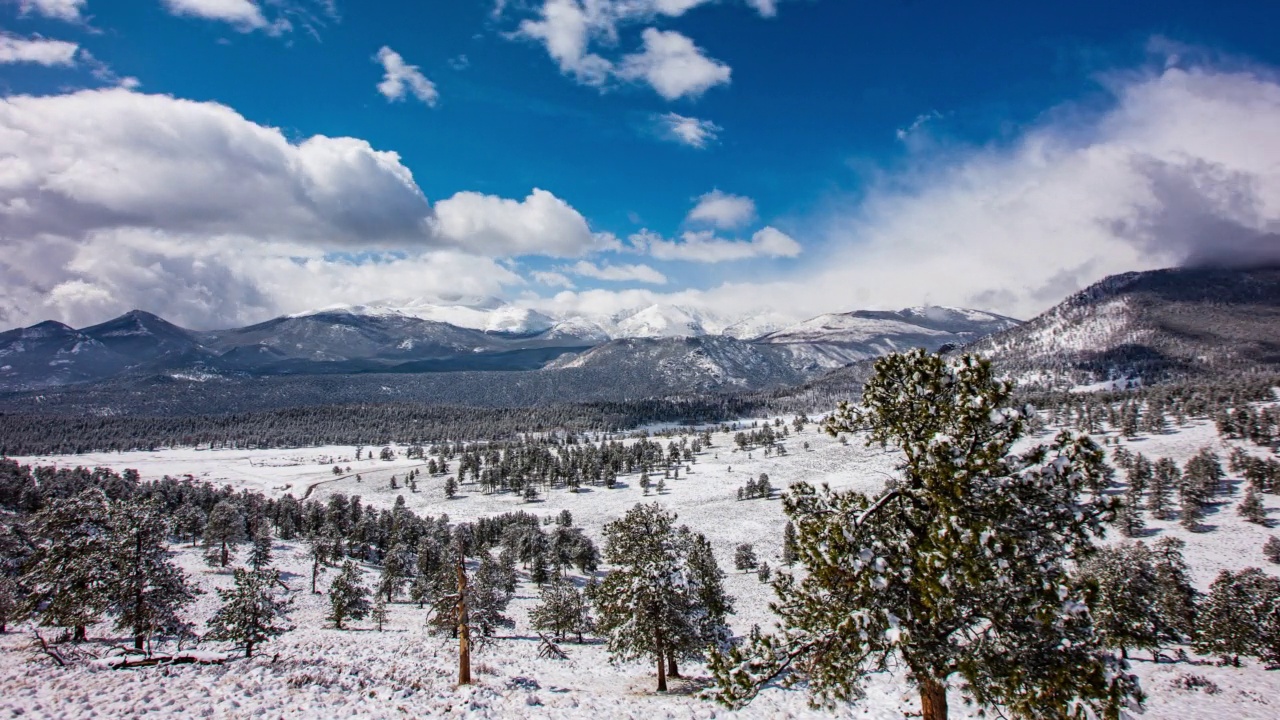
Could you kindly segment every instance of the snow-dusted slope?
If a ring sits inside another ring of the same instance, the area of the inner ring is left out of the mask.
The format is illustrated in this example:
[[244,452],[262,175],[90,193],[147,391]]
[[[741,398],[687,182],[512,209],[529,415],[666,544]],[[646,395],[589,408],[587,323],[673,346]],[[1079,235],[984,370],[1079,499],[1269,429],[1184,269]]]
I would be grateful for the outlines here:
[[870,358],[918,347],[935,350],[947,345],[963,345],[988,334],[1018,326],[1018,321],[1000,315],[974,310],[947,307],[928,306],[908,308],[898,311],[857,311],[849,313],[822,315],[758,338],[757,343],[783,346],[800,362],[807,362],[819,367],[835,367]]
[[1231,270],[1221,269],[1170,269],[1111,276],[1078,293],[1026,324],[975,342],[971,349],[992,358],[1002,369],[1025,385],[1062,389],[1127,378],[1150,382],[1174,377],[1205,376],[1280,367],[1280,269]]

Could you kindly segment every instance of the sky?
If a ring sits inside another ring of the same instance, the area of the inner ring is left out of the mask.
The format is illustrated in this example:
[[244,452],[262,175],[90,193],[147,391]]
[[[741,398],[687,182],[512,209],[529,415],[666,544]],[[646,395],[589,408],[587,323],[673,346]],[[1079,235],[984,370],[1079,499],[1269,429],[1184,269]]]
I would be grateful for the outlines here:
[[320,307],[401,299],[495,298],[556,313],[609,313],[664,302],[729,316],[767,315],[796,320],[827,312],[945,303],[1029,318],[1107,274],[1192,263],[1251,263],[1280,261],[1280,5],[1270,0],[1034,3],[990,0],[381,0],[0,0],[0,329],[51,319],[82,327],[139,307],[196,330],[235,326]]

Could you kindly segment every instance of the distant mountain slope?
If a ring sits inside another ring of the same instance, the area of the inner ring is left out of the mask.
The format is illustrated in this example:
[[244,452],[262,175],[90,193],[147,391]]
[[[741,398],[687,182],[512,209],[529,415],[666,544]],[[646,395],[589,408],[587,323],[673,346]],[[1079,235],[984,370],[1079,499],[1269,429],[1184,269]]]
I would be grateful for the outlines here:
[[609,372],[622,381],[652,387],[657,394],[768,388],[802,381],[807,375],[792,363],[789,356],[776,348],[745,342],[726,336],[654,339],[650,338],[615,340],[574,356],[565,355],[548,366],[548,370],[569,369],[586,369]]
[[1109,277],[1076,294],[1040,316],[1020,326],[986,337],[965,349],[991,357],[1003,371],[1018,379],[1022,385],[1042,389],[1064,389],[1128,377],[1150,382],[1186,377],[1223,375],[1280,368],[1280,268],[1244,270],[1210,269],[1174,269],[1127,273]]
[[986,312],[948,307],[929,306],[909,308],[898,311],[857,311],[848,313],[822,315],[758,338],[755,343],[777,346],[790,352],[800,365],[810,367],[839,367],[853,362],[919,347],[933,351],[948,345],[963,345],[986,335],[1018,326],[1018,320]]

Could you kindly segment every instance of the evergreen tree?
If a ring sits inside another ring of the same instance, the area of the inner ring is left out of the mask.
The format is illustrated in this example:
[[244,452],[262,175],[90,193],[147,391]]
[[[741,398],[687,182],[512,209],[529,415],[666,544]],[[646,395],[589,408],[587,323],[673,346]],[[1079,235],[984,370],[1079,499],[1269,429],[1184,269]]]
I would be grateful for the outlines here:
[[71,629],[75,641],[85,640],[87,626],[96,623],[107,608],[112,552],[108,500],[101,490],[94,488],[70,498],[53,500],[30,519],[27,529],[33,545],[21,581],[28,591],[22,610],[23,615],[38,615],[40,625]]
[[1121,503],[1116,510],[1115,523],[1124,536],[1131,538],[1140,536],[1145,528],[1140,509],[1140,497],[1135,497],[1130,486],[1130,491],[1127,491]]
[[1176,462],[1168,458],[1162,458],[1155,463],[1147,498],[1147,503],[1146,507],[1156,519],[1165,520],[1170,519],[1171,502],[1170,497],[1176,488],[1181,477],[1181,471]]
[[384,557],[376,594],[387,602],[392,602],[395,596],[402,588],[410,571],[411,559],[407,549],[402,545],[395,545]]
[[219,589],[218,594],[223,603],[209,623],[208,638],[233,642],[245,648],[245,657],[251,657],[254,647],[292,629],[280,623],[292,605],[291,599],[277,595],[276,588],[279,584],[279,572],[271,567],[259,572],[237,567],[234,571],[234,587],[227,589]]
[[746,543],[737,545],[735,552],[734,559],[735,569],[741,572],[746,572],[757,568],[758,562],[752,544]]
[[267,523],[261,523],[253,537],[253,541],[248,560],[249,567],[255,571],[264,569],[271,565],[272,557],[272,538]]
[[1274,563],[1280,563],[1280,537],[1272,536],[1263,544],[1263,554],[1268,560]]
[[188,631],[188,624],[179,617],[179,610],[194,599],[198,591],[188,584],[185,574],[170,558],[166,543],[167,523],[159,508],[149,503],[122,501],[112,507],[110,513],[110,564],[107,570],[109,579],[106,591],[110,613],[116,617],[115,629],[132,633],[135,649],[142,650],[147,639],[158,634],[181,634]]
[[1158,630],[1162,643],[1183,643],[1194,637],[1196,609],[1198,593],[1191,582],[1188,568],[1181,552],[1186,543],[1176,537],[1165,537],[1155,542],[1150,553],[1156,580],[1156,593],[1154,608],[1158,618]]
[[324,569],[341,558],[340,541],[332,534],[333,528],[326,528],[307,536],[308,556],[312,565],[311,582],[312,594],[318,594],[316,587],[318,576]]
[[790,683],[805,680],[816,699],[829,703],[859,697],[864,676],[900,662],[920,691],[923,720],[946,718],[946,684],[959,674],[967,698],[981,707],[998,707],[1014,716],[1063,716],[1090,713],[1115,718],[1131,698],[1141,698],[1136,681],[1103,647],[1084,602],[1084,590],[1068,576],[1068,568],[1091,553],[1113,503],[1099,494],[1082,503],[1081,491],[1107,475],[1103,451],[1089,439],[1061,432],[1050,446],[1036,446],[1015,457],[1009,453],[1024,432],[1024,411],[1009,409],[1012,385],[995,379],[990,362],[968,355],[953,363],[920,350],[878,359],[859,406],[844,402],[823,424],[829,434],[868,430],[867,442],[892,447],[904,455],[900,476],[875,497],[796,483],[784,498],[785,511],[797,527],[799,557],[807,571],[799,581],[781,573],[774,582],[781,633],[711,658],[721,702],[740,707],[775,677]]
[[1269,525],[1267,514],[1266,510],[1256,490],[1250,487],[1246,492],[1244,499],[1239,505],[1237,509],[1239,515],[1249,522],[1265,526]]
[[453,499],[456,495],[458,487],[457,482],[453,476],[446,478],[444,485],[444,491],[446,499]]
[[785,565],[792,566],[798,558],[796,544],[797,541],[794,523],[789,520],[784,527],[782,554],[782,560]]
[[659,692],[667,691],[667,655],[683,640],[697,635],[690,623],[685,577],[681,565],[676,534],[673,525],[675,517],[656,504],[636,505],[624,517],[605,525],[605,559],[615,568],[596,589],[594,600],[597,613],[597,628],[606,639],[609,652],[615,660],[632,660],[647,657],[656,662]]
[[379,595],[371,611],[371,618],[375,624],[378,631],[381,632],[388,619],[388,614],[386,602],[384,598]]
[[760,582],[767,582],[770,580],[772,572],[770,567],[767,562],[762,561],[757,570],[757,577]]
[[549,632],[559,640],[564,640],[567,634],[576,634],[580,643],[584,633],[590,632],[592,625],[589,609],[583,594],[569,582],[562,578],[558,578],[543,587],[539,595],[540,603],[530,612],[530,620],[533,628]]
[[686,636],[673,636],[668,649],[668,676],[679,677],[677,659],[701,659],[708,649],[722,650],[728,647],[731,637],[726,618],[733,613],[732,599],[724,592],[723,581],[725,575],[718,565],[710,542],[701,533],[695,533],[684,525],[677,529],[677,555],[683,560],[686,625],[689,632]]
[[330,614],[325,618],[333,623],[336,629],[342,630],[344,621],[348,619],[362,619],[368,615],[370,610],[369,591],[363,584],[359,568],[352,560],[346,560],[337,576],[332,583],[329,592]]
[[245,540],[245,520],[241,506],[233,500],[226,499],[219,502],[210,513],[204,531],[203,540],[207,549],[206,560],[212,567],[228,567],[231,554],[231,546]]
[[1197,651],[1221,656],[1223,664],[1239,665],[1239,655],[1259,657],[1269,662],[1280,662],[1280,580],[1253,567],[1238,572],[1222,571],[1213,583],[1201,610],[1195,645]]
[[1089,603],[1095,630],[1108,647],[1120,649],[1125,658],[1130,647],[1150,650],[1154,654],[1161,643],[1160,622],[1155,603],[1158,591],[1156,573],[1147,547],[1141,543],[1104,548],[1081,564],[1082,575],[1093,591]]

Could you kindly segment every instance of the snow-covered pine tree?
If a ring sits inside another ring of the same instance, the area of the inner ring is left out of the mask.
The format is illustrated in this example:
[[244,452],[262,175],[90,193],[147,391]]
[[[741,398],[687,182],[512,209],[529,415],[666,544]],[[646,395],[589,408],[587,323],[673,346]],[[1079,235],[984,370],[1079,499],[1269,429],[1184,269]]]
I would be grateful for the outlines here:
[[385,599],[379,595],[371,611],[371,619],[375,624],[378,631],[382,632],[385,625],[388,619],[388,613]]
[[1258,657],[1270,663],[1280,663],[1280,580],[1255,568],[1247,568],[1238,572],[1222,571],[1212,584],[1208,595],[1200,610],[1195,646],[1198,652],[1221,656],[1223,664],[1239,665],[1239,655]]
[[229,589],[219,589],[218,594],[223,603],[208,624],[208,638],[233,642],[245,649],[245,657],[251,657],[255,647],[292,629],[280,623],[292,605],[291,599],[278,594],[279,572],[271,567],[258,572],[244,568],[235,568],[234,573],[234,586]]
[[1272,536],[1263,544],[1263,553],[1265,558],[1274,563],[1280,563],[1280,537]]
[[557,578],[553,581],[543,586],[539,598],[540,602],[530,613],[530,620],[533,628],[549,632],[557,639],[563,641],[568,634],[575,634],[581,643],[583,634],[590,631],[592,625],[588,606],[582,593],[571,582],[563,578]]
[[689,600],[685,592],[686,583],[674,527],[675,516],[656,504],[637,504],[622,517],[605,525],[605,560],[615,567],[594,592],[598,631],[606,638],[609,652],[615,660],[633,660],[647,657],[657,665],[657,691],[667,691],[667,653],[683,639],[693,637],[696,633],[690,626]]
[[320,573],[341,557],[341,540],[336,536],[337,530],[331,525],[323,528],[307,537],[307,555],[312,564],[311,581],[311,589],[313,594],[318,594],[317,586],[317,580]]
[[249,567],[254,570],[261,570],[271,565],[272,559],[272,538],[268,524],[263,521],[259,526],[254,536],[248,560]]
[[1155,605],[1158,589],[1156,574],[1149,549],[1141,542],[1104,548],[1081,564],[1081,576],[1092,588],[1092,595],[1088,603],[1096,632],[1101,636],[1106,646],[1119,649],[1126,659],[1128,648],[1148,649],[1155,655],[1161,643],[1160,622]]
[[342,630],[344,621],[348,619],[362,619],[367,616],[370,610],[370,593],[362,582],[362,575],[356,563],[347,559],[331,584],[329,591],[330,614],[325,618],[333,623],[336,629]]
[[1130,538],[1140,537],[1146,527],[1141,515],[1141,494],[1134,492],[1134,486],[1130,485],[1116,511],[1115,518],[1115,524],[1124,536]]
[[225,499],[217,503],[210,513],[204,531],[203,540],[206,547],[206,561],[213,567],[227,567],[230,561],[232,546],[244,540],[246,536],[246,524],[241,506],[233,500]]
[[384,557],[376,594],[385,599],[386,602],[392,602],[396,594],[400,592],[411,570],[411,558],[407,548],[402,545],[395,545]]
[[451,635],[459,640],[459,684],[471,684],[470,655],[473,646],[492,636],[499,627],[511,627],[515,624],[504,613],[511,597],[503,588],[505,571],[486,550],[481,550],[480,566],[469,576],[463,551],[467,544],[459,538],[452,549],[449,565],[441,568],[432,584],[432,609],[428,622],[437,633]]
[[1156,596],[1154,606],[1159,622],[1159,631],[1162,643],[1181,643],[1189,641],[1195,635],[1197,598],[1199,594],[1191,582],[1188,568],[1181,552],[1186,543],[1175,537],[1163,537],[1152,545],[1151,557],[1156,579]]
[[132,633],[135,649],[141,650],[150,637],[162,634],[181,634],[189,631],[189,625],[179,617],[179,610],[194,599],[198,591],[188,583],[185,574],[170,558],[166,542],[168,523],[159,508],[150,503],[119,501],[112,506],[109,515],[110,537],[110,562],[106,592],[109,604],[108,611],[116,617],[115,629]]
[[686,526],[680,526],[676,532],[677,553],[683,562],[686,623],[689,632],[688,636],[672,636],[667,653],[668,677],[680,677],[677,659],[695,660],[703,658],[709,649],[723,650],[729,646],[732,634],[727,625],[727,617],[733,613],[732,599],[725,591],[723,585],[724,573],[717,564],[711,544],[704,535],[692,531]]
[[74,497],[54,500],[32,516],[27,525],[27,531],[33,546],[25,563],[21,583],[28,591],[20,610],[21,615],[37,615],[40,625],[71,629],[74,641],[86,639],[86,628],[99,620],[107,606],[112,552],[108,500],[101,490],[94,488],[85,491]]
[[1067,574],[1070,566],[1092,553],[1114,504],[1102,494],[1082,503],[1081,491],[1107,474],[1103,451],[1089,439],[1062,432],[1053,441],[1012,457],[1011,449],[1023,434],[1024,411],[1011,409],[1012,384],[996,380],[989,362],[970,355],[953,362],[918,350],[877,360],[873,377],[864,386],[861,407],[845,402],[823,424],[829,434],[867,431],[867,442],[895,448],[905,455],[899,478],[874,497],[796,483],[784,497],[784,509],[797,527],[799,557],[807,572],[798,580],[781,572],[774,582],[781,633],[710,658],[720,702],[741,707],[772,680],[806,681],[816,701],[831,703],[861,696],[864,676],[898,663],[920,691],[923,720],[940,720],[947,716],[946,687],[955,674],[970,701],[1017,716],[1064,716],[1091,713],[1114,719],[1131,699],[1141,697],[1136,680],[1104,647],[1090,620],[1083,589]]
[[1269,525],[1267,514],[1266,510],[1257,492],[1253,487],[1247,489],[1244,498],[1237,508],[1238,514],[1247,521],[1253,523],[1265,526]]
[[752,544],[746,543],[736,545],[734,557],[734,564],[736,569],[741,572],[745,572],[756,569],[758,565],[758,561]]
[[791,567],[797,561],[796,536],[794,522],[788,521],[784,527],[782,550],[782,562]]
[[1170,497],[1176,488],[1181,477],[1181,471],[1176,462],[1168,458],[1160,458],[1154,466],[1147,499],[1147,508],[1156,519],[1167,520],[1171,515],[1171,502]]

